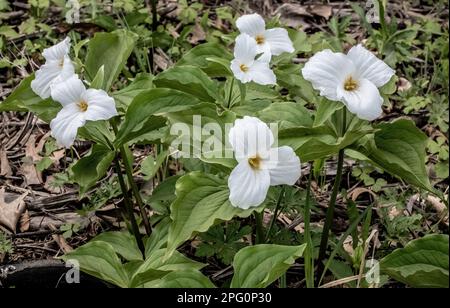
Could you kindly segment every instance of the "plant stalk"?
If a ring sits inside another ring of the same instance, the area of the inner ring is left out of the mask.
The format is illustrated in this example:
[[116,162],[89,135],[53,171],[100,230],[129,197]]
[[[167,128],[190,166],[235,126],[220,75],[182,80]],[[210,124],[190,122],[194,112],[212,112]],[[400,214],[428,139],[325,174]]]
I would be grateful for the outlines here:
[[307,288],[314,288],[314,249],[311,237],[310,228],[310,201],[311,183],[313,171],[312,168],[313,164],[310,162],[310,172],[308,178],[306,196],[305,204],[304,209],[304,235],[307,245],[306,252],[304,257],[305,261],[305,276]]
[[276,220],[278,216],[279,209],[285,192],[285,186],[282,186],[276,205],[273,216],[270,223],[269,227],[266,233],[265,242],[267,242],[269,238],[271,232],[274,226]]
[[262,224],[263,217],[263,213],[254,212],[256,229],[256,237],[255,244],[262,244],[264,241],[263,222]]

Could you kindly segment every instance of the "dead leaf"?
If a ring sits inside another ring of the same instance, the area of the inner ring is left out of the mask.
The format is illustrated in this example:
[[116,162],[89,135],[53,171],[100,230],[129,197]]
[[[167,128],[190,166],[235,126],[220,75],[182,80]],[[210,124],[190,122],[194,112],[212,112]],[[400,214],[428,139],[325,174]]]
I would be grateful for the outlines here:
[[50,175],[46,177],[46,180],[44,184],[44,187],[48,192],[56,194],[61,194],[65,192],[63,187],[53,185],[52,183],[54,180],[54,176]]
[[7,157],[7,153],[3,146],[0,150],[0,175],[5,176],[10,176],[12,175],[12,171],[10,165],[9,166],[9,161]]
[[206,38],[206,34],[203,28],[198,21],[197,22],[193,28],[191,37],[188,39],[189,43],[196,45],[199,41],[204,41]]
[[286,25],[293,28],[297,28],[301,27],[302,29],[306,29],[310,27],[309,23],[306,22],[304,18],[307,17],[312,17],[312,15],[306,11],[306,7],[298,4],[286,3],[277,8],[275,15],[279,14],[281,22]]
[[353,201],[357,201],[356,200],[361,194],[366,192],[370,194],[371,194],[376,200],[377,196],[373,191],[363,187],[358,187],[349,193],[349,195]]
[[449,215],[448,210],[444,203],[438,198],[434,196],[429,195],[428,197],[427,195],[426,201],[433,206],[433,207],[439,215],[445,225],[449,226]]
[[328,20],[331,17],[332,13],[332,7],[328,5],[311,5],[308,11],[309,11],[314,15],[320,16],[323,17]]
[[19,223],[19,229],[21,232],[25,232],[29,230],[30,224],[30,216],[28,210],[24,210],[26,211],[21,215]]
[[397,85],[397,89],[399,92],[403,92],[409,90],[412,86],[411,82],[406,79],[402,77],[400,77],[398,82]]
[[60,163],[58,162],[64,157],[65,157],[66,150],[65,149],[61,149],[61,150],[54,151],[50,157],[55,167],[58,167]]
[[5,198],[5,190],[3,186],[0,190],[0,223],[6,227],[10,230],[15,233],[17,224],[21,215],[25,211],[26,207],[24,199],[28,194],[28,192],[23,194],[12,202],[6,203]]
[[26,144],[25,153],[25,157],[21,166],[21,173],[25,176],[27,185],[38,185],[43,183],[42,176],[42,172],[38,171],[35,164],[43,158],[38,154],[39,152],[38,146],[41,145],[36,146],[36,137],[32,134]]

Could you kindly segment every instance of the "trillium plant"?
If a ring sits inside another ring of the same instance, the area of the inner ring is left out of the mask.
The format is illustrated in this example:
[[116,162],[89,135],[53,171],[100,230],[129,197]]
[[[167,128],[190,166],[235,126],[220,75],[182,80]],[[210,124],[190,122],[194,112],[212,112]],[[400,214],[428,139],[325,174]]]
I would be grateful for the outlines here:
[[[266,287],[278,280],[282,281],[293,261],[302,262],[307,287],[322,285],[337,248],[329,243],[336,201],[346,203],[346,192],[340,189],[345,158],[374,166],[424,191],[437,194],[426,176],[423,155],[424,136],[409,119],[383,119],[383,110],[395,88],[395,70],[380,59],[376,50],[360,43],[354,46],[343,45],[338,50],[325,43],[319,46],[305,48],[307,35],[303,31],[285,28],[275,19],[267,22],[258,13],[237,17],[231,41],[202,43],[184,52],[176,63],[161,71],[141,72],[139,66],[127,67],[127,63],[143,46],[141,38],[130,30],[121,29],[110,32],[100,32],[85,40],[73,29],[66,38],[43,51],[39,69],[24,80],[0,106],[0,110],[31,111],[50,125],[51,135],[72,159],[66,169],[71,182],[77,185],[81,197],[88,197],[108,173],[121,191],[117,205],[123,214],[114,231],[104,232],[77,249],[64,255],[63,260],[76,260],[84,271],[118,287],[217,287],[201,270],[206,264],[190,259],[178,249],[185,243],[217,229],[223,223],[231,229],[237,223],[251,234],[244,240],[238,239],[229,261],[233,268],[230,287]],[[333,161],[337,159],[335,180],[328,203],[325,223],[320,226],[321,244],[315,246],[311,236],[310,213],[313,203],[311,181],[318,176],[327,161]],[[275,239],[283,230],[277,226],[280,212],[290,210],[303,222],[302,235],[296,243],[281,243]],[[363,221],[370,221],[371,205],[367,205],[362,212],[357,214],[347,235],[352,234]],[[76,160],[72,154],[78,139],[91,150]],[[198,155],[180,156],[179,140]],[[367,238],[361,237],[353,242],[353,248],[363,249]],[[145,160],[135,155],[135,149],[148,148]],[[179,131],[173,128],[180,124],[187,129]],[[300,56],[305,61],[293,61]]]

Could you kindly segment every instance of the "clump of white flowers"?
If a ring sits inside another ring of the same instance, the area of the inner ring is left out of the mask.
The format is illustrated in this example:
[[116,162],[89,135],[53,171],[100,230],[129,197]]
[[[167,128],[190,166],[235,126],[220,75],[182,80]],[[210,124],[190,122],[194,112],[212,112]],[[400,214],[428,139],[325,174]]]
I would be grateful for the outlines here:
[[289,37],[286,29],[281,28],[265,29],[265,20],[258,14],[243,15],[237,19],[236,24],[241,33],[235,40],[234,58],[231,63],[231,69],[235,77],[243,83],[253,81],[259,84],[267,85],[276,83],[276,76],[270,68],[270,62],[272,55],[278,55],[284,52],[294,53],[293,44]]
[[94,89],[87,89],[75,73],[73,64],[69,56],[70,48],[70,40],[67,36],[65,40],[43,51],[43,55],[47,62],[35,73],[35,78],[31,83],[32,90],[43,99],[47,98],[51,96],[53,100],[59,102],[63,107],[51,122],[50,125],[52,135],[56,140],[59,145],[69,148],[73,143],[77,134],[78,128],[84,126],[87,121],[106,120],[117,115],[117,112],[114,99],[109,96],[105,91]]
[[386,84],[396,72],[360,44],[351,48],[347,54],[339,53],[335,53],[328,49],[319,52],[309,59],[302,70],[303,77],[312,83],[313,88],[320,91],[320,95],[334,101],[340,101],[344,103],[350,112],[356,114],[359,118],[371,121],[382,115],[382,109],[383,99],[380,94],[378,88]]

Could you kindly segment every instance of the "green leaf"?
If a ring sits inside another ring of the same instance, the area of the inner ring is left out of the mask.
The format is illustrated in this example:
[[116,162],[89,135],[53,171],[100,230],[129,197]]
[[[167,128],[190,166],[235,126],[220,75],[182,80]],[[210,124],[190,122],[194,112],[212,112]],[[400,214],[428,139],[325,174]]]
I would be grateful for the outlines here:
[[287,271],[290,266],[295,262],[295,259],[301,257],[306,246],[306,244],[298,246],[288,246],[269,244],[259,244],[261,245],[249,246],[242,249],[235,255],[233,262],[234,274],[231,284],[231,288],[265,288]]
[[107,92],[124,67],[128,58],[133,50],[138,36],[131,32],[124,30],[118,30],[110,33],[102,32],[97,32],[94,37],[89,43],[87,53],[85,64],[87,75],[93,80],[100,68],[104,65],[104,79],[101,88]]
[[145,254],[146,258],[149,258],[153,252],[161,248],[165,248],[167,243],[168,233],[171,222],[170,217],[166,217],[160,221],[153,229],[151,234],[145,241]]
[[229,193],[227,182],[219,177],[199,172],[192,172],[178,179],[176,186],[176,195],[177,197],[171,206],[171,216],[172,222],[169,231],[167,250],[167,255],[171,255],[179,245],[193,236],[196,232],[205,232],[212,226],[219,221],[226,221],[231,220],[234,216],[247,217],[255,210],[260,211],[263,209],[263,205],[259,207],[243,210],[232,206],[228,199]]
[[104,73],[105,75],[104,69],[104,65],[102,65],[97,72],[95,76],[90,85],[90,88],[97,89],[102,89],[104,81]]
[[89,188],[96,184],[99,179],[104,176],[114,158],[114,152],[102,145],[97,145],[97,144],[93,146],[91,153],[87,156],[80,159],[76,163],[72,168],[73,174],[73,179],[80,187],[80,195],[84,195]]
[[426,287],[445,288],[449,288],[449,235],[435,234],[433,235],[428,235],[422,238],[414,240],[408,243],[404,248],[398,249],[382,259],[380,263],[380,268],[382,272],[397,280],[413,287],[420,288]]
[[138,260],[143,260],[143,257],[138,247],[135,239],[133,235],[128,232],[124,231],[111,231],[102,233],[91,240],[92,241],[98,241],[105,242],[111,245],[116,253],[120,255],[125,259],[129,261]]
[[193,66],[176,66],[161,73],[154,79],[154,83],[157,87],[164,88],[169,88],[181,91],[192,95],[202,101],[214,103],[221,98],[218,96],[219,90],[217,84],[212,80],[200,68]]
[[73,251],[66,254],[61,258],[66,261],[73,259],[78,260],[81,270],[93,276],[114,284],[120,287],[127,287],[128,283],[128,276],[113,248],[110,244],[98,241],[92,241],[80,247]]
[[206,44],[201,44],[193,48],[189,51],[177,62],[176,66],[187,65],[191,65],[199,67],[207,74],[212,77],[225,77],[230,75],[229,69],[224,68],[222,64],[217,63],[213,61],[208,61],[208,58],[212,58],[216,57],[231,61],[233,57],[231,53],[223,46],[219,44],[215,43],[204,43]]
[[342,109],[344,106],[344,104],[340,102],[330,101],[323,98],[322,98],[318,104],[318,107],[315,116],[314,122],[314,126],[319,126],[323,124],[338,110]]
[[144,175],[144,180],[149,180],[154,177],[154,176],[158,170],[161,166],[168,155],[168,151],[163,151],[157,155],[156,160],[155,159],[151,154],[146,158],[144,160],[141,164],[140,172]]
[[115,145],[119,146],[132,139],[142,134],[149,132],[151,130],[145,129],[147,125],[152,129],[160,128],[162,120],[155,117],[151,117],[152,115],[185,110],[201,102],[198,99],[188,94],[173,89],[157,88],[143,92],[135,97],[129,107],[128,107],[124,122],[120,128],[115,141]]
[[204,275],[198,271],[190,270],[180,271],[172,272],[159,279],[150,282],[145,284],[144,287],[149,288],[215,288],[214,284]]
[[268,107],[257,113],[260,119],[267,123],[278,123],[280,129],[298,126],[305,126],[307,127],[312,126],[313,122],[309,111],[299,103],[287,102],[283,102],[279,103],[273,103]]
[[116,102],[117,107],[126,110],[133,100],[137,95],[152,88],[153,88],[153,75],[144,73],[139,73],[132,81],[129,85],[119,91],[115,91],[112,95]]
[[374,127],[380,131],[376,131],[373,139],[363,140],[354,148],[370,159],[374,164],[390,173],[411,184],[434,193],[435,192],[430,183],[427,173],[425,163],[426,158],[425,151],[427,143],[427,136],[417,128],[412,120],[403,119],[399,119],[390,123],[382,123]]

